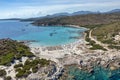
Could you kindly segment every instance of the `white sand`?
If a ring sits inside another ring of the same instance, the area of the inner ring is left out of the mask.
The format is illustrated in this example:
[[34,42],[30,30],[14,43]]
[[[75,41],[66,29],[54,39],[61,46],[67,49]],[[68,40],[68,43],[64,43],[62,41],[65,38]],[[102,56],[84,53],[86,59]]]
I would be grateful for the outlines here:
[[[10,64],[12,65],[8,67],[6,66],[0,66],[0,69],[5,69],[5,70],[7,73],[6,77],[7,76],[11,76],[12,78],[12,80],[17,80],[15,79],[16,73],[14,67],[14,65],[21,63],[24,64],[25,62],[28,58],[26,57],[22,57],[22,62],[20,62],[17,60],[16,59],[14,64]],[[4,80],[2,79],[0,78],[0,80]]]
[[[87,64],[86,62],[90,60],[88,59],[94,59],[92,60],[99,58],[101,58],[103,62],[102,62],[104,65],[104,61],[108,61],[113,59],[115,56],[119,58],[120,58],[120,51],[113,50],[105,51],[107,52],[99,50],[93,51],[89,50],[86,45],[86,41],[85,43],[84,39],[80,39],[80,40],[70,44],[66,45],[62,45],[60,46],[64,49],[61,50],[61,49],[49,51],[46,47],[42,46],[43,47],[39,46],[30,46],[31,50],[31,52],[33,52],[36,56],[37,57],[42,58],[56,62],[57,63],[56,67],[57,65],[57,72],[51,77],[55,77],[56,74],[58,74],[62,66],[63,68],[63,65],[77,63],[79,64],[80,60],[83,60],[85,65],[86,64]],[[14,80],[15,80],[15,76],[16,74],[14,69],[14,65],[20,63],[19,61],[14,61],[16,62],[9,67],[1,66],[0,65],[0,69],[5,69],[7,72],[7,76],[11,76],[13,79]],[[22,62],[24,65],[24,62],[28,59],[25,57],[22,58]],[[62,59],[62,60],[59,59],[63,58]],[[2,80],[1,77],[0,80]]]

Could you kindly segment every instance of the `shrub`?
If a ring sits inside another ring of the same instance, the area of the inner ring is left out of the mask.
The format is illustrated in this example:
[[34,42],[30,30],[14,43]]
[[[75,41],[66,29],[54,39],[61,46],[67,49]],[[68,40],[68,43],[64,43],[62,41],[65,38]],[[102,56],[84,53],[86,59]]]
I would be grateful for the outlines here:
[[25,70],[30,70],[31,66],[32,65],[24,65],[23,68]]
[[89,44],[92,45],[96,44],[95,43],[95,41],[91,40],[90,40]]
[[18,72],[23,69],[19,68],[16,68],[15,71]]
[[1,57],[0,65],[1,64],[2,65],[6,65],[10,64],[13,60],[14,58],[14,54],[13,53],[9,53]]
[[39,63],[39,59],[36,59],[32,61],[31,64],[31,65],[35,66],[33,65],[38,65]]
[[115,49],[120,50],[120,46],[111,45],[107,46],[112,49]]
[[111,39],[107,40],[103,40],[102,43],[111,44],[113,43],[113,40]]
[[27,77],[30,73],[31,75],[31,71],[22,69],[23,70],[18,71],[18,73],[16,75],[17,78]]
[[34,57],[33,53],[26,51],[25,54],[25,56],[30,57]]
[[28,77],[29,74],[31,74],[31,71],[26,71],[23,76],[24,77]]
[[4,69],[0,69],[0,77],[2,77],[6,75],[6,71]]
[[10,65],[12,61],[13,63],[14,59],[21,59],[23,55],[24,56],[30,57],[34,56],[32,52],[31,54],[29,47],[25,46],[25,45],[14,40],[8,39],[1,39],[0,42],[0,46],[1,44],[0,49],[0,65],[5,65],[10,66]]
[[38,66],[35,66],[32,68],[32,72],[35,73],[38,71]]
[[20,58],[21,60],[22,56],[21,54],[16,54],[15,57],[15,59],[19,60]]
[[16,75],[17,78],[19,78],[23,77],[26,71],[22,70],[20,70]]
[[24,65],[28,65],[32,63],[29,61],[31,60],[27,59],[24,64]]
[[20,64],[16,64],[14,67],[14,68],[23,67],[23,64],[21,62]]
[[93,50],[100,49],[105,51],[107,50],[98,44],[95,44],[91,46],[93,47],[92,48],[89,48]]
[[11,76],[8,76],[3,79],[5,80],[12,80]]
[[39,62],[40,65],[41,63],[41,66],[49,65],[49,62],[51,61],[44,59],[40,59]]
[[[31,60],[27,59],[24,64],[24,65],[19,64],[15,66],[16,70],[16,71],[19,73],[15,76],[19,78],[22,77],[26,77],[31,73],[30,69],[32,69],[32,72],[35,73],[38,71],[38,64],[40,64],[42,66],[49,65],[50,61],[49,60],[36,58],[35,60]],[[20,67],[21,67],[21,68],[20,69]]]

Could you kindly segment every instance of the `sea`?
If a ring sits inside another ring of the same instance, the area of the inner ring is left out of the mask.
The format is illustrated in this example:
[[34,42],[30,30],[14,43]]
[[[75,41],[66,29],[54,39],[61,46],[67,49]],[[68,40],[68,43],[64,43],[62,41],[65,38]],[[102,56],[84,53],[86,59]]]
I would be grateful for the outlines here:
[[74,28],[70,27],[56,26],[35,26],[31,24],[33,22],[22,22],[18,20],[0,20],[0,39],[6,38],[10,38],[14,40],[25,41],[29,41],[30,43],[30,45],[35,46],[55,46],[67,44],[72,43],[76,41],[82,37],[83,35],[84,30],[85,32],[85,28]]
[[76,66],[70,66],[67,68],[67,72],[68,76],[67,75],[66,80],[120,80],[120,69],[112,70],[111,70],[108,68],[104,68],[101,66],[94,66],[92,73],[88,72],[89,71],[84,71],[80,69]]
[[[66,27],[60,26],[35,26],[31,24],[33,22],[24,22],[17,20],[0,20],[0,39],[9,38],[14,39],[12,40],[25,41],[30,41],[30,46],[55,46],[69,44],[74,42],[78,40],[83,37],[83,32],[87,30],[86,29],[81,27],[81,28]],[[95,67],[94,69],[94,73],[89,73],[85,71],[80,70],[79,68],[74,66],[70,66],[69,68],[68,66],[68,75],[71,76],[72,76],[72,78],[70,77],[66,78],[66,80],[120,80],[120,69],[111,71],[111,70],[103,68],[99,66]]]

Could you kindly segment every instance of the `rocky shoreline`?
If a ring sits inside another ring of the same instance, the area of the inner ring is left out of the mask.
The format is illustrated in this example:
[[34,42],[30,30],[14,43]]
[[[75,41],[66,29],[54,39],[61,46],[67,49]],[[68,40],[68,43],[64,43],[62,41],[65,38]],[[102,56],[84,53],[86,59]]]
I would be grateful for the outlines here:
[[[90,73],[94,73],[94,66],[101,66],[105,68],[109,68],[111,70],[115,70],[120,68],[120,50],[111,49],[107,51],[99,50],[90,50],[89,47],[91,46],[87,45],[86,46],[87,42],[84,40],[83,36],[82,38],[75,42],[70,44],[57,46],[48,47],[36,46],[30,46],[31,51],[37,58],[49,60],[53,62],[49,67],[43,67],[38,69],[37,73],[33,73],[29,75],[26,79],[29,80],[37,79],[54,80],[65,80],[61,78],[66,75],[66,66],[76,65],[80,70],[86,71]],[[13,80],[15,80],[15,75],[16,74],[14,69],[12,65],[12,68],[10,67],[7,68],[13,70],[13,72],[9,75],[14,74],[13,77],[12,75]],[[26,59],[23,59],[25,60],[21,62],[25,62]],[[21,78],[18,80],[22,80]],[[7,69],[4,67],[3,67],[3,68]]]
[[[91,73],[95,71],[93,69],[95,65],[104,67],[105,68],[109,68],[111,70],[115,70],[120,68],[120,51],[112,49],[108,51],[98,50],[91,50],[89,49],[89,45],[86,45],[87,41],[86,43],[83,38],[83,41],[81,38],[81,40],[71,44],[67,45],[52,47],[47,48],[48,47],[44,48],[46,47],[31,48],[32,50],[32,52],[37,51],[38,51],[38,52],[34,54],[40,57],[43,57],[47,59],[49,59],[53,61],[57,64],[61,65],[63,70],[65,69],[65,66],[73,65],[77,65],[79,68],[79,69],[90,72]],[[59,72],[60,70],[59,68],[58,73],[65,75],[64,74],[63,72]],[[56,49],[58,48],[60,47],[60,49]],[[57,78],[55,76],[55,78],[53,80]],[[51,48],[53,49],[51,50],[50,48]],[[58,65],[57,67],[59,67]]]

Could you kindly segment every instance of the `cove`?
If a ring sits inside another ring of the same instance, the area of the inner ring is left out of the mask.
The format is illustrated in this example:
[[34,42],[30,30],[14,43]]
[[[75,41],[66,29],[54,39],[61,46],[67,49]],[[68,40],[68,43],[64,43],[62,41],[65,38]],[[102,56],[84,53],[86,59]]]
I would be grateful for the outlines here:
[[26,40],[27,41],[31,41],[31,45],[36,46],[36,45],[45,46],[54,46],[68,44],[76,41],[82,37],[83,35],[84,30],[85,32],[85,28],[74,28],[70,27],[56,26],[38,26],[40,27],[32,25],[31,26],[30,22],[21,22],[17,20],[1,20],[0,23],[0,39],[5,38],[10,38],[16,40],[22,41]]

